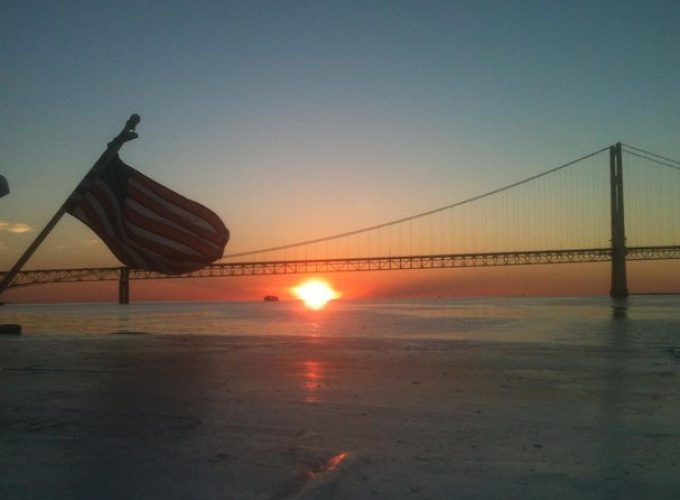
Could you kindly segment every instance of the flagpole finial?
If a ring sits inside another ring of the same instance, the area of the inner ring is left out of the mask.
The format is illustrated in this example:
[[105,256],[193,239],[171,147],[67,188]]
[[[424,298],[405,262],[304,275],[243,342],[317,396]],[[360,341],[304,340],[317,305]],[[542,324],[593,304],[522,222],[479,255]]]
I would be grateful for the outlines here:
[[133,113],[130,117],[126,123],[126,129],[130,130],[134,130],[139,123],[141,118],[139,114]]
[[125,125],[119,134],[114,139],[110,144],[109,142],[109,148],[115,148],[116,152],[124,143],[137,138],[139,136],[135,131],[136,126],[140,123],[140,116],[135,113],[130,116]]

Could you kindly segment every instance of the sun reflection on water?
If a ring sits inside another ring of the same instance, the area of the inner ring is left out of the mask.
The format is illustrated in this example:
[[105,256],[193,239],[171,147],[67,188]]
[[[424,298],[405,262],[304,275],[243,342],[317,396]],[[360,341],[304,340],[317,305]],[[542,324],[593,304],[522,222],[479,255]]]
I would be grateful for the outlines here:
[[326,464],[325,471],[334,471],[346,460],[349,455],[349,451],[343,451],[333,456],[328,460]]
[[320,390],[323,377],[323,373],[322,364],[317,361],[313,361],[309,360],[304,363],[303,380],[303,384],[306,392],[305,397],[305,402],[316,403],[320,401],[318,392]]

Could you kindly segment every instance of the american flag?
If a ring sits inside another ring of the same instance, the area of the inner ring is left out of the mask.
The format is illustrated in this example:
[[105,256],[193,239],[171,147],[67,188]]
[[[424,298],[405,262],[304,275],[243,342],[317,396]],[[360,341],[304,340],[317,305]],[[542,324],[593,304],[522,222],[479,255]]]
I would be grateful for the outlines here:
[[91,228],[106,244],[113,253],[122,263],[131,268],[155,271],[167,274],[181,274],[199,269],[222,257],[225,246],[229,238],[229,232],[217,215],[202,205],[186,198],[154,181],[121,161],[117,154],[102,172],[86,183],[73,204],[68,208],[68,212]]

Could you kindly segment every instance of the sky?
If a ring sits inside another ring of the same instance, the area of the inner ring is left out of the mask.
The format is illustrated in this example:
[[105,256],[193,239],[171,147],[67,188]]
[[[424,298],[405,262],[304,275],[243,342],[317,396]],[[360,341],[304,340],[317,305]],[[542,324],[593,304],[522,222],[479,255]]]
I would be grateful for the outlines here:
[[[680,159],[680,4],[676,1],[401,1],[81,2],[4,1],[0,3],[0,117],[0,174],[8,179],[12,193],[0,200],[0,269],[9,269],[132,113],[140,113],[139,139],[124,146],[120,157],[147,175],[214,210],[231,230],[230,253],[335,234],[412,215],[517,181],[619,141]],[[559,284],[574,273],[557,267],[529,271],[386,273],[367,287],[364,277],[334,276],[347,290],[346,296],[497,293],[607,293],[607,267],[601,267],[568,289]],[[118,265],[104,245],[81,223],[66,216],[25,268],[50,268]],[[271,279],[207,280],[134,284],[144,298],[254,298],[263,291],[293,286],[299,277]],[[16,296],[24,300],[49,300],[53,296],[83,300],[97,295],[91,285],[33,287]],[[669,288],[658,268],[651,268],[661,281],[649,287]]]

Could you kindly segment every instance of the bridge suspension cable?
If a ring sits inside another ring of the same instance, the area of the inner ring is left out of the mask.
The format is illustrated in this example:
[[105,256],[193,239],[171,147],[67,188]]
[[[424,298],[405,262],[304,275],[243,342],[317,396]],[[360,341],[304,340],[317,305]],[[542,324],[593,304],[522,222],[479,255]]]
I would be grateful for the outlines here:
[[680,161],[629,145],[622,145],[627,157],[624,163],[626,221],[626,240],[628,246],[665,245],[680,245]]
[[629,154],[642,159],[648,160],[657,164],[666,166],[670,168],[680,170],[680,161],[675,160],[629,145],[623,144],[624,151]]
[[530,183],[575,165],[609,150],[608,146],[571,161],[535,175],[502,187],[456,202],[430,210],[387,222],[355,230],[318,238],[260,249],[233,253],[223,256],[221,262],[243,257],[258,255],[287,250],[351,237],[395,226],[464,206],[508,191]]

